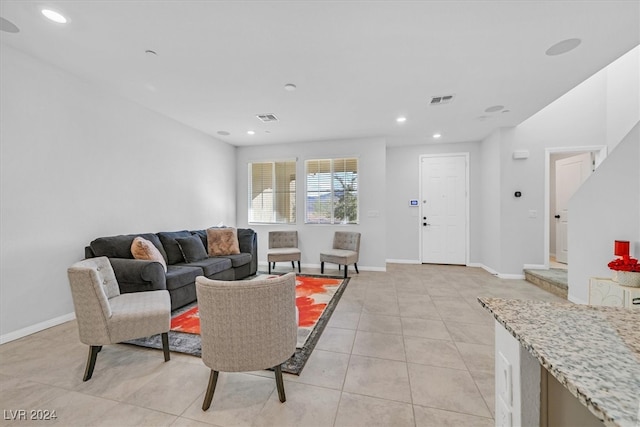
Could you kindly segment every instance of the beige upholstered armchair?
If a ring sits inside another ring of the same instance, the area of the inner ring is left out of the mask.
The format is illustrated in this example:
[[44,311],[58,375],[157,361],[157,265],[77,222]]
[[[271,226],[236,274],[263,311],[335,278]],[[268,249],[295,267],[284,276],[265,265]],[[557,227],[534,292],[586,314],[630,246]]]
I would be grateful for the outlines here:
[[295,273],[291,272],[282,277],[260,280],[224,281],[211,280],[202,276],[196,277],[196,287],[200,319],[203,363],[211,369],[209,381],[202,408],[205,412],[210,407],[215,389],[219,371],[228,372],[240,372],[274,368],[277,387],[280,401],[286,400],[281,369],[280,365],[294,354],[297,340],[297,327],[295,305]]
[[92,376],[97,356],[103,345],[113,344],[132,339],[162,334],[162,338],[165,362],[170,360],[168,340],[171,318],[169,292],[164,290],[120,294],[119,287],[112,267],[107,257],[100,257],[87,259],[71,266],[68,270],[68,275],[81,342],[90,346],[83,382],[89,380]]
[[298,248],[298,236],[297,231],[271,231],[269,234],[269,248],[267,253],[268,263],[268,270],[271,274],[272,262],[275,269],[275,262],[291,261],[293,267],[295,270],[295,260],[298,264],[298,272],[301,272],[300,262],[301,258],[301,252]]
[[334,236],[332,249],[321,252],[320,256],[321,266],[321,273],[324,274],[324,263],[326,262],[338,264],[339,266],[344,265],[344,277],[347,278],[348,264],[354,264],[355,270],[359,274],[357,263],[359,259],[359,253],[361,232],[335,232]]

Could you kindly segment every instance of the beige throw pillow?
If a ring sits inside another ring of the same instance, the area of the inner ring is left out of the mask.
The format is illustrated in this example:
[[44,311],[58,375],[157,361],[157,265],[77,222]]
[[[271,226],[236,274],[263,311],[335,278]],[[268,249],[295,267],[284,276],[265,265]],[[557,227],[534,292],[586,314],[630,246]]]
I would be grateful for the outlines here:
[[148,240],[141,237],[136,237],[133,241],[131,247],[131,252],[134,258],[136,259],[154,261],[161,263],[165,272],[167,272],[167,268],[165,260],[158,249]]
[[224,228],[211,228],[207,229],[208,252],[210,256],[218,256],[240,254],[239,245],[236,228],[232,227],[228,227]]

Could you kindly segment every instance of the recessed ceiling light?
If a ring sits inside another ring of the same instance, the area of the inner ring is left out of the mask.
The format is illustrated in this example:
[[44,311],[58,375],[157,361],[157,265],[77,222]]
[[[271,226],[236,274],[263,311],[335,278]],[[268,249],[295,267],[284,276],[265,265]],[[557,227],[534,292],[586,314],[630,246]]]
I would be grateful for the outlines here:
[[406,117],[399,117],[395,120],[399,123],[402,123],[406,121],[407,120]]
[[546,50],[545,54],[549,56],[554,56],[563,54],[568,52],[576,48],[581,44],[581,40],[577,38],[573,38],[571,39],[567,39],[559,42],[555,44]]
[[226,136],[230,135],[230,133],[226,131],[217,131],[218,136],[219,135]]
[[4,18],[0,17],[0,30],[6,32],[13,33],[17,33],[20,31],[18,27],[10,21]]
[[287,91],[295,91],[297,88],[298,87],[294,84],[290,83],[286,84],[285,83],[284,89]]
[[435,139],[436,139],[440,138],[442,135],[440,133],[436,133],[431,136]]
[[68,22],[67,18],[66,18],[61,14],[58,12],[48,9],[42,9],[41,13],[47,18],[52,21],[57,23],[64,24]]
[[485,112],[495,112],[500,111],[505,107],[501,105],[494,105],[496,106],[487,107],[489,108],[485,109]]
[[247,131],[247,134],[252,135],[256,134],[255,133],[255,131],[251,130]]

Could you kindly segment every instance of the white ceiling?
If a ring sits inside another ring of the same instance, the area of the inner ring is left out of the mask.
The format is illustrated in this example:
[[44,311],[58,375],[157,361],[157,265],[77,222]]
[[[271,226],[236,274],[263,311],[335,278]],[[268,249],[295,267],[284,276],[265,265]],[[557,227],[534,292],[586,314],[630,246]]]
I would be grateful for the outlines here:
[[[20,27],[20,33],[0,32],[1,42],[69,71],[82,79],[236,146],[379,136],[385,136],[390,146],[437,142],[430,136],[437,132],[443,135],[439,142],[478,141],[498,127],[517,125],[640,43],[640,1],[632,1],[290,1],[113,1],[95,0],[53,1],[1,0],[0,16]],[[544,52],[555,43],[570,38],[582,39],[580,47],[564,55],[548,56]],[[63,26],[46,20],[39,12],[44,5],[62,13],[71,21]],[[429,107],[430,96],[456,94],[452,104]],[[254,115],[273,112],[280,120],[276,123],[261,123]],[[510,112],[485,113],[488,106],[502,105]],[[299,89],[289,93],[283,88],[286,83],[295,83]],[[394,120],[401,115],[408,117],[402,125]],[[149,49],[157,52],[157,57],[144,52]]]

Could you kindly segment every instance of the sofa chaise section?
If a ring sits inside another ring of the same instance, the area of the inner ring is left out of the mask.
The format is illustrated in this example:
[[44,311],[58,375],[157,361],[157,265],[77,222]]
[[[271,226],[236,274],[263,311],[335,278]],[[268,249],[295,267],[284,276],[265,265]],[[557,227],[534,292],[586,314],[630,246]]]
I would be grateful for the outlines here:
[[[101,237],[94,240],[85,249],[85,258],[102,256],[108,257],[112,265],[122,293],[168,289],[171,299],[171,310],[179,308],[196,300],[195,277],[202,276],[216,280],[238,280],[255,274],[257,270],[257,235],[252,229],[238,229],[237,233],[241,254],[211,257],[196,261],[186,262],[176,239],[183,238],[196,235],[201,238],[206,249],[206,230],[146,233]],[[166,273],[163,265],[159,262],[135,259],[131,253],[131,245],[135,237],[141,237],[152,243],[158,250],[166,262],[167,268]]]

